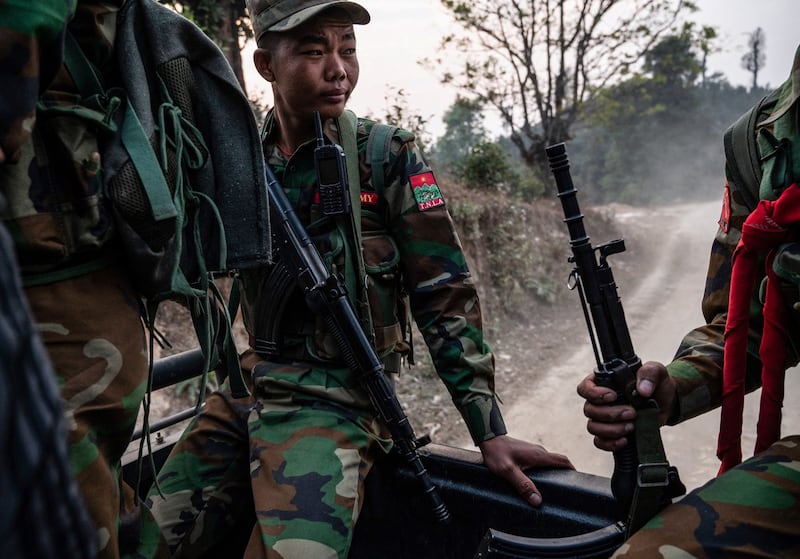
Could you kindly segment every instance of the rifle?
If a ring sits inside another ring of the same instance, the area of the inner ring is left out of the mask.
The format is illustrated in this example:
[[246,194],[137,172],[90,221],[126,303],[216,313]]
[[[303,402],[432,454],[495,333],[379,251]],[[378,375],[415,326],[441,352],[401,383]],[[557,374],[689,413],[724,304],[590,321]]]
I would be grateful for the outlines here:
[[[641,365],[641,360],[635,353],[615,281],[607,257],[626,251],[624,241],[618,239],[594,248],[585,229],[569,167],[565,144],[559,143],[546,148],[546,154],[554,177],[569,233],[572,255],[568,260],[575,265],[570,275],[569,289],[577,288],[597,365],[594,370],[596,384],[614,389],[618,398],[610,405],[629,404],[637,409],[637,420],[635,432],[627,436],[627,446],[613,453],[615,465],[611,480],[611,490],[618,504],[618,518],[627,521],[629,533],[636,530],[651,516],[670,502],[672,497],[685,493],[676,469],[666,462],[657,423],[658,406],[655,400],[642,398],[635,390],[636,373]],[[647,460],[644,464],[639,458],[644,454]]]
[[383,365],[361,327],[348,297],[346,288],[340,277],[329,272],[322,258],[303,227],[270,166],[266,164],[268,192],[276,249],[287,269],[304,293],[306,302],[313,313],[323,316],[348,367],[359,375],[359,379],[368,394],[374,407],[388,427],[396,449],[412,470],[429,501],[435,518],[441,522],[449,522],[450,515],[420,458],[417,449],[430,441],[428,437],[417,438],[392,386],[387,379]]

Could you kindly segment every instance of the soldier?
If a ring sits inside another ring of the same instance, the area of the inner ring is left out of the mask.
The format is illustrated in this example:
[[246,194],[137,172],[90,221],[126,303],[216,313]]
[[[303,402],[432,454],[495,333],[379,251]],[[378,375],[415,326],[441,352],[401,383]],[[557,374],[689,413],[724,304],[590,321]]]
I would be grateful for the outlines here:
[[[643,364],[637,374],[637,390],[643,397],[653,397],[660,406],[662,424],[675,425],[721,405],[722,414],[718,454],[722,462],[719,476],[662,511],[622,546],[615,557],[654,557],[665,556],[724,557],[740,554],[787,557],[800,555],[800,434],[780,438],[780,412],[785,368],[798,364],[798,263],[797,225],[800,218],[800,135],[797,127],[800,116],[800,52],[798,48],[789,80],[736,123],[726,135],[727,177],[722,213],[713,247],[703,305],[706,324],[686,334],[672,362],[665,366],[654,361]],[[597,448],[612,451],[625,447],[636,413],[632,407],[608,405],[616,398],[610,390],[595,385],[592,373],[579,384],[578,393],[585,398],[584,411]],[[740,442],[743,393],[763,385],[756,455],[742,463]],[[764,298],[760,293],[764,276],[768,276]],[[763,314],[751,311],[763,307]]]
[[[404,337],[404,291],[410,295],[410,310],[426,341],[438,373],[446,385],[489,469],[507,480],[534,507],[541,503],[541,495],[522,470],[529,467],[572,468],[568,458],[507,436],[494,391],[494,357],[483,338],[480,305],[445,201],[433,173],[408,132],[399,129],[387,136],[377,174],[366,149],[377,123],[343,112],[359,76],[354,26],[369,23],[369,13],[355,2],[250,0],[248,6],[258,46],[253,58],[258,72],[272,85],[275,105],[265,118],[263,152],[328,264],[343,276],[363,319],[369,318],[376,351],[384,360],[387,372],[397,373],[409,346]],[[253,398],[234,399],[226,389],[208,396],[204,409],[189,427],[158,475],[159,489],[151,490],[152,508],[177,557],[197,557],[209,552],[232,528],[254,515],[257,521],[248,543],[248,556],[299,558],[346,557],[364,494],[364,480],[375,461],[392,448],[386,427],[377,417],[354,372],[347,368],[322,318],[314,316],[292,284],[286,287],[277,265],[240,274],[243,316],[251,344],[240,360],[249,377]],[[348,159],[358,162],[360,201],[350,220],[322,215],[313,159],[315,144],[315,111],[321,114],[326,141],[343,145]],[[359,258],[361,251],[369,288],[362,289]]]
[[[0,329],[2,336],[0,347],[0,408],[2,431],[0,435],[0,500],[3,510],[0,516],[0,556],[7,558],[64,556],[79,559],[89,559],[95,556],[96,543],[83,502],[69,466],[64,412],[52,368],[29,313],[29,308],[24,297],[12,241],[4,225],[0,222]],[[40,93],[51,81],[59,65],[64,30],[75,5],[61,0],[22,4],[0,3],[0,162],[0,166],[12,164],[18,157],[19,149],[30,134],[30,123],[35,117],[35,105]],[[5,201],[0,194],[0,211],[4,211]]]
[[[54,368],[66,412],[69,442],[69,460],[96,531],[97,557],[114,558],[138,551],[140,557],[167,553],[155,522],[143,523],[131,491],[121,481],[121,458],[129,442],[146,388],[148,361],[139,300],[128,278],[107,209],[101,197],[97,134],[76,116],[58,113],[58,108],[70,109],[81,100],[76,80],[56,58],[37,54],[55,78],[39,100],[54,111],[39,111],[31,137],[12,146],[4,155],[15,158],[15,164],[0,166],[0,192],[9,201],[3,219],[14,240],[26,297]],[[125,1],[79,1],[69,28],[79,45],[103,75],[116,71],[113,54],[116,14]],[[23,17],[5,20],[25,24],[20,30],[33,29],[32,20]],[[3,92],[24,91],[31,80],[25,79],[15,88],[3,86]],[[4,30],[3,42],[20,35]],[[69,556],[64,548],[51,555]],[[71,3],[60,2],[61,11]],[[30,126],[30,119],[16,122]],[[26,540],[39,538],[28,533]]]

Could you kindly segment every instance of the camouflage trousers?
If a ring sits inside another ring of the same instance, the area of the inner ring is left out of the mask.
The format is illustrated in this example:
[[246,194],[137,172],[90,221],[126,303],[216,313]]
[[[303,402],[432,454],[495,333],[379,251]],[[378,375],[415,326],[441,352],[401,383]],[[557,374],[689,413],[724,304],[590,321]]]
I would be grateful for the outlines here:
[[26,293],[38,328],[55,369],[65,407],[71,466],[91,518],[95,525],[99,548],[98,558],[130,557],[135,558],[169,556],[155,520],[134,501],[132,490],[121,481],[121,458],[130,440],[146,387],[148,364],[143,324],[140,318],[138,302],[125,275],[113,267],[52,284],[27,288]]
[[176,557],[216,557],[224,549],[231,556],[237,532],[247,547],[238,556],[277,559],[346,559],[354,526],[363,501],[364,481],[376,458],[390,448],[370,408],[322,369],[301,365],[280,365],[259,361],[254,370],[245,358],[242,368],[255,396],[235,400],[226,389],[209,395],[203,410],[189,426],[158,474],[159,488],[151,490],[148,501]]
[[[72,559],[92,559],[95,555],[95,537],[69,465],[63,407],[53,371],[32,319],[24,295],[11,239],[4,224],[0,224],[0,389],[0,558],[36,557],[68,557]],[[5,203],[0,195],[0,208]]]
[[613,557],[682,558],[779,557],[800,557],[800,434],[782,439],[763,452],[691,492],[682,499],[666,508],[626,542]]

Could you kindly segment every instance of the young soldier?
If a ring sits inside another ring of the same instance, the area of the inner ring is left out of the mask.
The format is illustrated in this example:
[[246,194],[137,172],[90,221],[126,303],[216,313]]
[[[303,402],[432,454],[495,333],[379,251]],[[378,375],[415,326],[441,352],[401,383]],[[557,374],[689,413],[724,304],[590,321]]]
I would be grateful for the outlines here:
[[[738,554],[787,557],[800,555],[800,434],[780,438],[780,412],[785,368],[798,364],[798,260],[797,227],[800,216],[800,162],[799,105],[800,93],[800,52],[798,48],[790,78],[762,104],[732,128],[733,132],[749,121],[751,128],[726,142],[727,182],[719,228],[713,246],[703,305],[704,315],[708,323],[686,334],[673,361],[666,366],[655,362],[644,363],[637,374],[637,390],[641,396],[654,398],[660,406],[662,424],[676,424],[722,405],[722,418],[718,454],[722,462],[720,476],[671,505],[627,541],[617,553],[617,557],[657,557],[661,556],[726,557]],[[597,447],[611,452],[627,445],[626,436],[632,429],[636,411],[629,406],[609,406],[616,396],[609,390],[595,385],[593,373],[581,382],[577,392],[586,399],[584,410]],[[764,385],[755,456],[741,463],[740,435],[744,392]],[[764,301],[758,292],[765,274],[769,276]],[[759,146],[757,159],[751,160],[747,145]],[[763,318],[750,310],[763,307]],[[757,261],[768,256],[767,269]]]
[[[259,47],[253,56],[257,70],[272,85],[275,105],[266,118],[263,139],[264,154],[327,263],[345,278],[363,323],[369,318],[376,351],[384,360],[387,372],[396,373],[405,352],[403,292],[409,293],[411,311],[426,341],[438,373],[447,386],[490,470],[506,479],[533,506],[541,504],[541,496],[522,470],[531,467],[572,468],[568,458],[507,436],[495,395],[493,356],[483,339],[480,305],[450,216],[431,169],[407,132],[398,130],[388,139],[378,174],[373,174],[366,148],[375,123],[343,112],[360,75],[353,24],[367,24],[371,16],[357,3],[331,0],[249,0],[248,5]],[[253,397],[236,400],[225,390],[213,394],[159,473],[160,491],[151,491],[153,510],[177,556],[194,557],[209,551],[232,527],[255,512],[257,521],[248,544],[248,556],[314,559],[347,556],[356,519],[362,504],[365,478],[376,459],[391,449],[391,441],[354,372],[347,368],[323,320],[310,311],[295,288],[283,289],[280,261],[271,267],[241,274],[243,316],[252,347],[242,357],[243,368],[251,374]],[[320,113],[326,141],[345,146],[347,159],[358,162],[360,208],[345,219],[323,216],[314,168],[315,112]],[[366,291],[358,256],[363,251],[363,267],[369,276]]]

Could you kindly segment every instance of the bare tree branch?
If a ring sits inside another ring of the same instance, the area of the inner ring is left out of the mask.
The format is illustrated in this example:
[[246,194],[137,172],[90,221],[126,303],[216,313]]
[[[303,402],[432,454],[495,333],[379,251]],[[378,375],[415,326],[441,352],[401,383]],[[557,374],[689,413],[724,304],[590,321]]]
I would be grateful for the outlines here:
[[624,77],[661,36],[674,27],[683,11],[694,10],[694,4],[684,0],[441,0],[463,32],[448,36],[442,41],[443,52],[456,48],[465,60],[463,71],[447,74],[444,80],[494,110],[499,115],[520,155],[527,165],[540,172],[547,172],[543,147],[551,143],[568,139],[581,107],[596,91]]

